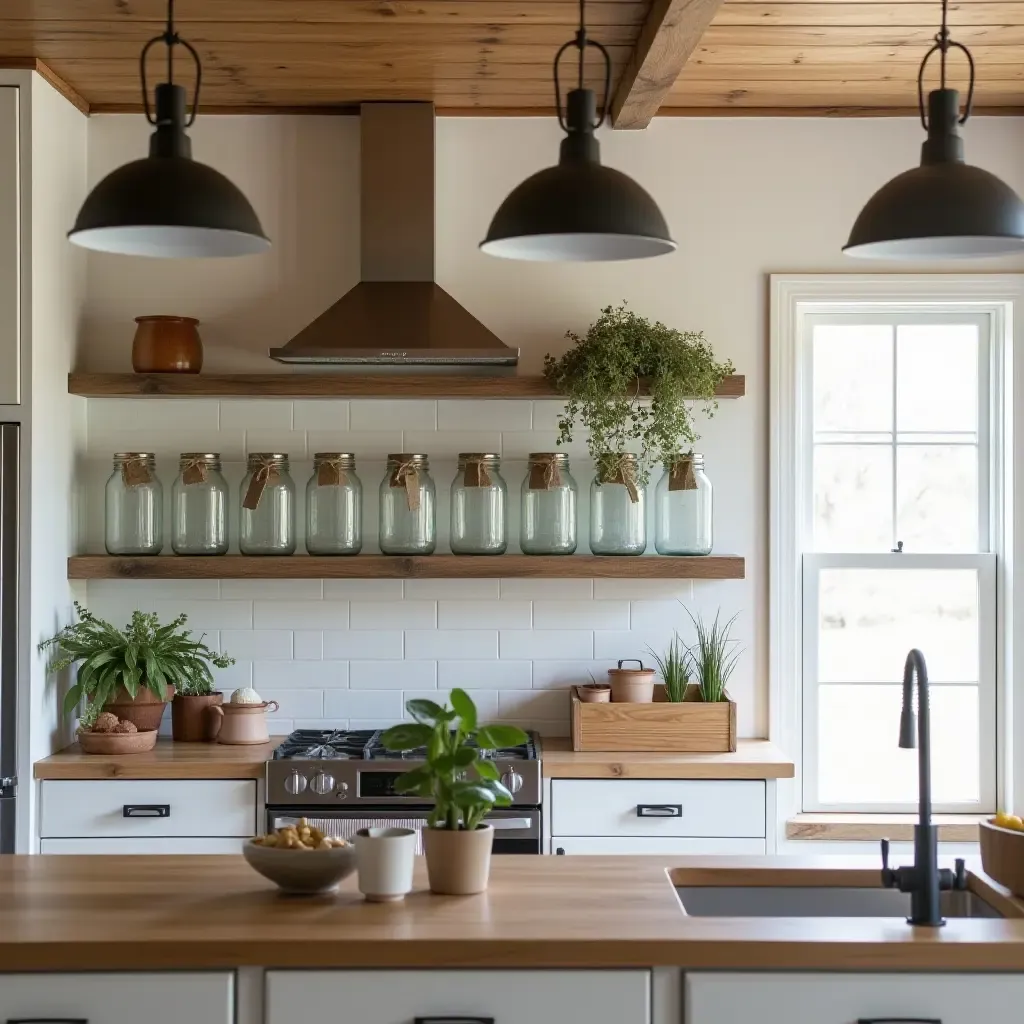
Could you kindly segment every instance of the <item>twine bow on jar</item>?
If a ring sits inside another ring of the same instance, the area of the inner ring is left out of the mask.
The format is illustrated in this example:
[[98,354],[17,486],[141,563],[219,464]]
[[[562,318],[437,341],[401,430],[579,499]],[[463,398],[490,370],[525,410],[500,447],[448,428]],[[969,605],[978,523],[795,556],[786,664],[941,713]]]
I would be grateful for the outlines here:
[[465,469],[463,481],[465,488],[487,488],[492,486],[492,481],[488,469],[488,459],[482,456],[478,457],[466,456],[465,461]]
[[317,485],[323,487],[340,486],[347,482],[347,477],[342,464],[347,461],[339,457],[336,458],[323,458],[317,460]]
[[190,485],[207,482],[209,466],[205,456],[191,456],[182,460],[181,467],[183,485]]
[[638,503],[640,498],[636,475],[637,470],[635,458],[628,455],[620,455],[609,460],[602,467],[601,482],[605,484],[620,484],[625,486],[631,503]]
[[243,507],[249,510],[257,509],[265,488],[270,483],[277,482],[280,478],[277,460],[263,456],[254,469],[243,503]]
[[686,490],[696,490],[698,486],[694,471],[694,462],[691,454],[675,456],[670,465],[668,491]]
[[408,511],[418,511],[420,507],[420,484],[418,470],[416,463],[410,459],[397,464],[391,475],[390,482],[391,487],[405,487]]
[[561,473],[559,467],[559,460],[557,454],[540,454],[531,456],[530,465],[529,490],[550,490],[562,485]]

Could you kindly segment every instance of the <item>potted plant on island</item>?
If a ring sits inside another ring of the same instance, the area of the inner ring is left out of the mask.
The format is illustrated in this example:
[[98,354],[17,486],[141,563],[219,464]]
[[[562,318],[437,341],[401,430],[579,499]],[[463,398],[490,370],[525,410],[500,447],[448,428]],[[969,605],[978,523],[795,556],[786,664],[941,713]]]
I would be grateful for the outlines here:
[[487,888],[494,829],[483,820],[494,806],[509,806],[513,795],[502,785],[496,765],[481,755],[481,750],[502,748],[527,742],[526,732],[514,726],[498,724],[478,726],[476,705],[465,691],[455,688],[450,695],[452,709],[424,699],[409,700],[405,707],[415,721],[388,729],[381,739],[388,749],[401,752],[424,748],[424,763],[396,779],[397,792],[419,796],[434,803],[422,834],[431,891],[442,894],[461,895],[480,893]]
[[188,618],[183,614],[162,626],[157,615],[135,611],[123,631],[74,602],[79,620],[38,645],[40,651],[51,650],[57,653],[48,670],[57,673],[78,662],[76,680],[64,698],[64,713],[69,716],[80,706],[79,728],[89,731],[103,712],[108,712],[122,722],[131,722],[140,733],[157,730],[166,705],[179,687],[187,692],[198,684],[212,683],[211,664],[222,669],[234,663],[231,657],[211,650],[202,640],[192,640],[191,631],[183,628]]

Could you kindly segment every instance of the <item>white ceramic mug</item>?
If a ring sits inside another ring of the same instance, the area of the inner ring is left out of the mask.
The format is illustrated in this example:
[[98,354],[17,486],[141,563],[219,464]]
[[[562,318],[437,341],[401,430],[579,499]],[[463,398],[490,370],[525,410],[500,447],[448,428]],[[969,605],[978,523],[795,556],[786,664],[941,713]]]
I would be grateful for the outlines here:
[[402,900],[412,889],[413,868],[419,837],[415,829],[386,827],[360,829],[355,836],[359,889],[369,902],[390,902]]

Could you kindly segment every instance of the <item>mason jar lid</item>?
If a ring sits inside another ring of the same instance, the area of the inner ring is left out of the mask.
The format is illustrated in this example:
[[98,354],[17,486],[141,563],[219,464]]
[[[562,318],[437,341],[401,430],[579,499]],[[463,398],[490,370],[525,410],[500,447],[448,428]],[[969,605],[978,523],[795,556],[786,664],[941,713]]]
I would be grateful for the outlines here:
[[530,453],[528,456],[528,462],[548,462],[550,461],[562,464],[567,463],[569,458],[568,453],[558,452],[553,453]]
[[353,453],[335,452],[318,452],[313,454],[314,466],[322,462],[336,462],[349,467],[355,466],[355,456]]
[[500,462],[500,455],[491,453],[458,453],[458,459],[459,465],[463,467],[468,462],[475,462],[496,464]]
[[155,453],[147,452],[122,452],[113,454],[113,459],[115,463],[140,461],[155,462]]
[[704,456],[699,453],[675,453],[668,462],[669,465],[681,461],[690,461],[695,469],[702,469],[704,464]]
[[400,465],[406,463],[411,463],[415,465],[426,466],[429,460],[428,455],[424,454],[406,453],[392,453],[387,455],[387,460],[389,464]]
[[180,462],[183,463],[195,461],[212,462],[220,462],[221,458],[220,453],[206,453],[184,452],[180,454]]
[[262,464],[286,464],[289,460],[289,455],[285,453],[249,452],[247,463],[249,467],[259,466]]

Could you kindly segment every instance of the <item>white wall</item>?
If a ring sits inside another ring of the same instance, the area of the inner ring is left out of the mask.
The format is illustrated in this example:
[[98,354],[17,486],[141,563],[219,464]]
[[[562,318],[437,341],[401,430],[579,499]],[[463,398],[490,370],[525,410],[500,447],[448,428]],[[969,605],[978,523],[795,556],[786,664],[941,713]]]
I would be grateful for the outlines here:
[[[878,185],[917,162],[922,132],[910,119],[664,119],[643,133],[602,133],[605,161],[633,175],[655,195],[680,246],[676,255],[632,264],[561,266],[517,264],[482,256],[476,247],[497,204],[520,179],[556,157],[559,133],[550,119],[441,119],[437,131],[437,280],[507,342],[523,348],[521,370],[538,373],[545,351],[563,351],[565,329],[584,330],[602,306],[626,298],[637,311],[683,329],[698,329],[747,376],[747,398],[723,404],[700,444],[716,491],[716,548],[747,557],[746,581],[663,588],[650,583],[518,585],[406,583],[401,603],[376,616],[352,611],[396,586],[260,588],[243,593],[232,583],[130,592],[121,584],[90,585],[90,602],[115,611],[134,600],[165,600],[167,610],[197,600],[222,603],[196,609],[206,625],[245,633],[230,638],[258,683],[277,693],[294,690],[290,716],[295,722],[337,712],[339,721],[394,716],[402,688],[442,688],[465,675],[443,667],[472,647],[469,637],[445,636],[445,601],[486,602],[472,626],[480,631],[478,686],[494,688],[493,708],[519,714],[515,695],[502,699],[502,687],[545,686],[634,653],[648,641],[660,646],[683,617],[672,598],[693,599],[703,611],[739,612],[738,630],[746,649],[733,688],[744,736],[767,733],[767,328],[768,272],[878,270],[844,258],[839,251],[861,205]],[[210,369],[272,369],[264,351],[285,342],[356,281],[358,262],[358,124],[352,118],[201,117],[193,132],[195,155],[221,168],[250,195],[276,247],[263,258],[179,264],[90,255],[82,367],[129,370],[133,316],[151,312],[199,316]],[[237,454],[272,442],[294,452],[314,451],[325,430],[355,447],[369,489],[379,480],[379,457],[402,432],[403,446],[449,456],[462,447],[522,452],[522,440],[544,449],[554,441],[552,403],[524,403],[442,415],[441,406],[406,407],[401,415],[343,402],[308,413],[302,403],[245,408],[236,403],[135,407],[106,402],[89,404],[90,546],[98,546],[99,485],[111,450],[144,441],[172,455],[202,436]],[[968,157],[1024,191],[1024,136],[1019,119],[973,120],[967,130]],[[338,690],[356,691],[352,667],[298,664],[297,651],[344,664],[365,659],[353,623],[370,620],[404,640],[407,661],[357,672],[390,699],[376,703],[330,696]],[[94,116],[89,123],[90,180],[145,151],[146,128],[136,116]],[[549,607],[531,602],[566,594],[562,623],[574,622],[561,651],[541,629]],[[432,671],[410,657],[408,628],[438,631]],[[533,630],[534,638],[511,659],[529,664],[515,671],[503,663],[500,630]],[[301,640],[289,600],[299,594],[342,604],[306,606]],[[523,717],[555,722],[556,704],[543,695],[523,709]],[[166,457],[160,469],[167,486],[174,472]],[[1020,270],[1020,260],[985,267]],[[445,467],[435,475],[446,487],[452,473]],[[518,487],[518,469],[507,466],[509,482]],[[489,422],[485,435],[472,430],[474,422]],[[231,682],[246,678],[248,667],[236,670]]]

